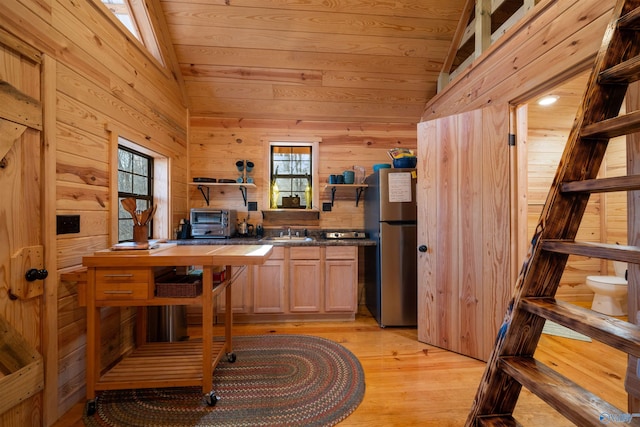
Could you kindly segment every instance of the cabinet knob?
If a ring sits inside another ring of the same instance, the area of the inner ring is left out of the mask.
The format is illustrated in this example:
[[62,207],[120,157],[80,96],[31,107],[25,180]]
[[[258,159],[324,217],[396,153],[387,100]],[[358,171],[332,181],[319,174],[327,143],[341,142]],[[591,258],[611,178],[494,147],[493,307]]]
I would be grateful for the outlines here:
[[419,251],[422,252],[427,252],[428,248],[426,245],[420,245],[418,248]]

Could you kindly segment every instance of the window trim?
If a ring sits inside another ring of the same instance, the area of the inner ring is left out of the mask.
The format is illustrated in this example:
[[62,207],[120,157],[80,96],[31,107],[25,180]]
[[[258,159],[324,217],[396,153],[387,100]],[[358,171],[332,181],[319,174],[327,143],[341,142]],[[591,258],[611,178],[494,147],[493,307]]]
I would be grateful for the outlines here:
[[[110,171],[109,195],[115,195],[115,202],[109,204],[109,246],[118,243],[118,156],[118,146],[122,145],[149,156],[154,159],[153,163],[154,167],[153,173],[154,199],[153,204],[157,206],[153,221],[153,235],[155,239],[170,238],[172,205],[171,200],[171,160],[168,154],[152,150],[135,141],[147,141],[146,136],[133,131],[107,124],[107,130],[110,134]],[[113,200],[114,196],[108,199]]]
[[[271,156],[272,146],[308,146],[312,147],[312,206],[310,210],[315,211],[319,210],[320,191],[319,180],[319,145],[322,138],[312,137],[272,137],[265,138],[268,142],[268,149],[266,150],[264,164],[268,165],[265,169],[264,181],[265,183],[265,190],[263,196],[263,202],[264,210],[275,210],[270,208],[271,176]],[[300,209],[292,208],[280,208],[276,210],[300,211]]]

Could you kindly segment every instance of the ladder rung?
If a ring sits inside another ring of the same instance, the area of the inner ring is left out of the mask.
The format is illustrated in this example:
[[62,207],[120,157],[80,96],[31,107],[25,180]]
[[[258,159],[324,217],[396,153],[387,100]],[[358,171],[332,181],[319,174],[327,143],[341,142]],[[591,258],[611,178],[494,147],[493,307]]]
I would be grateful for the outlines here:
[[612,244],[588,242],[579,242],[563,240],[544,240],[542,243],[542,249],[551,252],[573,255],[577,255],[610,260],[626,262],[634,264],[640,264],[640,247]]
[[636,325],[590,310],[551,298],[523,298],[519,307],[527,312],[532,313],[588,336],[621,351],[640,357],[640,328]]
[[622,115],[584,126],[580,133],[580,137],[589,139],[602,138],[612,138],[633,133],[640,130],[640,111],[635,111],[628,114]]
[[620,18],[617,22],[618,28],[626,30],[640,30],[640,7],[632,10],[628,13]]
[[[603,424],[600,418],[603,414],[622,414],[622,411],[534,359],[529,357],[502,357],[498,367],[555,409],[567,419],[580,426],[602,426]],[[640,426],[640,419],[634,418],[630,420],[629,425]]]
[[625,191],[640,190],[640,175],[630,175],[628,176],[615,177],[596,179],[590,179],[578,181],[566,182],[561,184],[560,189],[561,193],[582,192],[597,193],[621,191]]
[[640,56],[636,56],[601,72],[598,77],[598,82],[601,84],[628,84],[640,80]]
[[501,416],[497,416],[479,417],[477,425],[479,427],[522,427],[522,425],[518,422],[510,415],[503,415]]

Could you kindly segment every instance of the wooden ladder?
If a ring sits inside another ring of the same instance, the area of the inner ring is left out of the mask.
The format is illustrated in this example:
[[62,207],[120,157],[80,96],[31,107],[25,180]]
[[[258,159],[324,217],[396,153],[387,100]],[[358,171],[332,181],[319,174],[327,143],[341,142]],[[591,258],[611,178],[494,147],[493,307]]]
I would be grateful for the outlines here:
[[[512,298],[467,420],[466,426],[520,426],[512,415],[523,385],[577,426],[603,426],[600,417],[604,414],[627,414],[532,358],[546,320],[551,320],[634,356],[640,357],[640,327],[587,309],[558,301],[554,297],[570,254],[640,264],[640,247],[578,242],[574,240],[591,193],[639,190],[640,175],[596,179],[610,138],[640,131],[640,111],[618,116],[629,84],[640,79],[640,0],[618,0],[595,62],[590,79],[532,241],[528,256],[520,272]],[[633,417],[628,425],[640,425],[640,419]]]

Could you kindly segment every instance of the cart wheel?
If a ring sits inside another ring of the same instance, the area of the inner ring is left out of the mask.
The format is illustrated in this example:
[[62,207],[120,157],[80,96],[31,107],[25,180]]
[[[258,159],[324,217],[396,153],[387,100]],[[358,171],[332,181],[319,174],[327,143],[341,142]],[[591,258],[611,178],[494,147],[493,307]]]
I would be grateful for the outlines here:
[[235,353],[231,352],[226,354],[227,358],[227,359],[230,363],[234,363],[236,361],[236,357]]
[[211,392],[205,395],[204,399],[207,405],[212,407],[216,405],[217,401],[221,398],[217,397],[214,391],[211,391]]
[[95,414],[96,410],[96,402],[93,398],[92,400],[87,401],[86,406],[86,412],[87,416],[91,416]]

